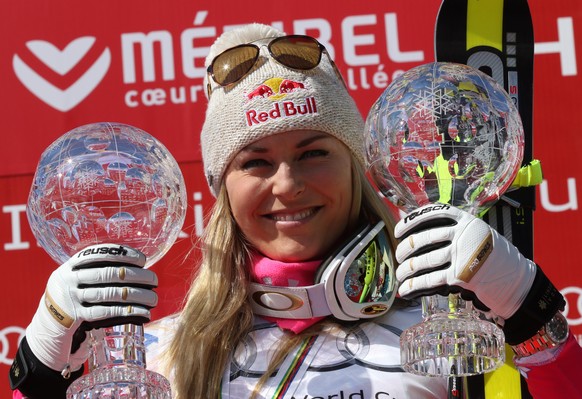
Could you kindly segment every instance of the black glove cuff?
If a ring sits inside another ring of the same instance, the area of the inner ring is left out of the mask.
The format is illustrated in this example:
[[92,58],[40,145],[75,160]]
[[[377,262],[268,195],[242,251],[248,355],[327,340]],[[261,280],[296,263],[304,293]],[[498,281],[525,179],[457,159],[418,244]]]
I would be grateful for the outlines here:
[[565,306],[565,300],[562,295],[537,265],[536,275],[532,286],[524,301],[515,314],[506,320],[503,328],[506,342],[511,345],[515,345],[521,343],[535,335],[540,329],[545,324],[560,310],[563,310]]
[[12,390],[18,389],[23,394],[30,399],[52,398],[57,399],[66,397],[66,390],[72,382],[83,374],[83,367],[79,370],[71,373],[70,379],[64,379],[60,372],[52,369],[43,364],[33,353],[30,348],[25,336],[20,344],[15,358],[11,366],[9,374],[10,386]]

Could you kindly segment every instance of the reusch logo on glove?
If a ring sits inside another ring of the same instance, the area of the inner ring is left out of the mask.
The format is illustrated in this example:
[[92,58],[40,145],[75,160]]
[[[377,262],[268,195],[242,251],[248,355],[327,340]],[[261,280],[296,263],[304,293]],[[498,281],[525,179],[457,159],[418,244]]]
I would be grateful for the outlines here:
[[107,255],[105,254],[114,255],[121,255],[125,256],[129,253],[127,251],[124,247],[121,246],[117,247],[103,247],[93,248],[87,249],[79,253],[77,257],[79,258],[83,256],[93,255],[100,254]]
[[425,208],[420,211],[415,211],[407,215],[404,220],[404,223],[406,223],[421,215],[434,211],[441,210],[446,210],[450,209],[450,205],[446,204],[441,204],[439,205],[429,206]]
[[471,257],[472,260],[465,266],[459,276],[459,279],[463,281],[468,283],[471,279],[478,271],[485,262],[491,253],[493,249],[492,235],[490,232],[486,238],[475,252],[475,255]]

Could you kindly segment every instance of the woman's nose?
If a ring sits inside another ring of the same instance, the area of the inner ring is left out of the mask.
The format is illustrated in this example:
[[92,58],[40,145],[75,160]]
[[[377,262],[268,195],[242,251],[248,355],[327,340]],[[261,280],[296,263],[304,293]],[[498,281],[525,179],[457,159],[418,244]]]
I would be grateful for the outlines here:
[[304,179],[303,181],[302,174],[297,169],[286,163],[281,163],[278,167],[276,172],[273,176],[273,180],[272,187],[273,195],[278,196],[291,198],[295,197],[303,192],[305,188]]

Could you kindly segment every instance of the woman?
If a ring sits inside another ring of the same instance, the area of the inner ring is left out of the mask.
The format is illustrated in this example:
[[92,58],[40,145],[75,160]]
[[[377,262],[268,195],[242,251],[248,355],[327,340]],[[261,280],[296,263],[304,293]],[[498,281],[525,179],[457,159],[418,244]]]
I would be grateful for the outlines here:
[[[402,330],[420,320],[419,308],[396,298],[395,277],[400,281],[399,295],[410,299],[426,293],[458,290],[475,298],[504,328],[508,340],[521,355],[517,361],[529,374],[528,384],[537,397],[551,397],[557,388],[578,395],[580,382],[574,361],[582,352],[570,333],[536,349],[520,345],[539,331],[564,305],[563,299],[539,268],[480,220],[449,206],[427,206],[395,225],[383,203],[364,175],[363,122],[336,68],[322,45],[307,37],[288,36],[268,26],[253,24],[220,36],[207,57],[209,103],[201,138],[204,165],[210,190],[217,198],[203,238],[203,257],[181,313],[150,325],[149,367],[160,370],[172,380],[174,398],[258,397],[331,398],[446,398],[447,380],[404,373],[400,367],[398,336]],[[106,259],[131,271],[122,283],[131,289],[128,299],[119,286],[118,274],[104,267],[99,286],[110,288],[97,313],[87,312],[77,291],[72,295],[66,281],[78,281],[79,261],[73,258],[51,276],[43,301],[26,334],[11,372],[12,386],[32,398],[44,396],[34,387],[44,383],[54,387],[50,397],[62,397],[68,383],[80,374],[87,354],[84,330],[122,322],[138,322],[150,319],[148,308],[155,306],[155,276],[142,269],[143,257],[131,251],[125,256]],[[485,243],[492,249],[469,279],[459,280],[460,269],[472,259],[476,247]],[[46,303],[72,317],[66,326],[51,313]],[[401,264],[395,274],[393,264],[395,257]],[[397,248],[393,237],[403,239]]]

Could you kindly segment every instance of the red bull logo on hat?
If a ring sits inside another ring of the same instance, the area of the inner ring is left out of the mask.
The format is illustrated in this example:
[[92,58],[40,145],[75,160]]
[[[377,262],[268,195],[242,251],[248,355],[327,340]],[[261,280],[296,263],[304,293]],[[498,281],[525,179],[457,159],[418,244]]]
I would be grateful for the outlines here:
[[268,98],[276,100],[283,98],[288,94],[297,90],[305,89],[304,83],[299,82],[288,79],[278,77],[272,78],[265,81],[245,96],[250,100],[257,97]]
[[245,95],[251,104],[252,100],[258,98],[267,98],[274,101],[268,109],[261,109],[251,108],[245,112],[246,122],[249,127],[256,126],[266,122],[286,117],[301,116],[317,113],[316,99],[312,96],[300,99],[290,99],[286,101],[281,101],[290,93],[302,90],[306,90],[304,83],[282,78],[270,78]]

